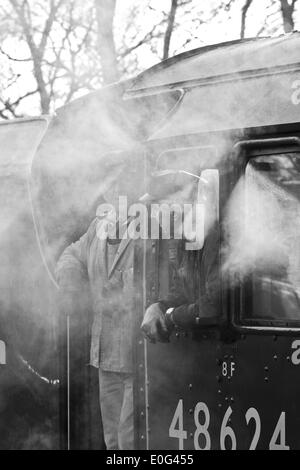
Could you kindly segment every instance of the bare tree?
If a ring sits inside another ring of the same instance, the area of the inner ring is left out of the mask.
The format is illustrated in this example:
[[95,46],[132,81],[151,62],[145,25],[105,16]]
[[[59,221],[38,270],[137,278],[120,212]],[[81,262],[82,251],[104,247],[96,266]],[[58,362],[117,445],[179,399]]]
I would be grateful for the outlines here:
[[241,21],[241,29],[240,36],[242,40],[245,36],[246,20],[247,13],[251,5],[253,0],[246,0],[246,1],[243,7],[242,6]]
[[291,0],[289,3],[288,0],[280,0],[280,4],[283,21],[283,25],[285,33],[288,33],[293,31],[295,26],[294,23],[293,14],[295,9],[295,5],[297,0]]
[[[297,0],[271,0],[266,9],[265,17],[263,19],[263,23],[258,31],[257,36],[264,34],[272,35],[277,34],[283,28],[284,32],[287,33],[291,32],[295,29],[295,25],[294,16]],[[244,38],[245,34],[246,23],[246,19],[248,11],[254,0],[246,0],[242,8],[241,13],[241,38]]]
[[173,31],[175,19],[175,17],[178,5],[178,0],[172,0],[171,2],[171,6],[170,11],[168,16],[166,33],[165,34],[163,48],[163,60],[168,58],[169,57],[169,53],[171,37]]
[[[114,26],[118,13],[116,0],[33,0],[1,0],[0,5],[0,57],[2,61],[0,71],[0,118],[18,117],[34,107],[36,113],[48,113],[79,95],[98,88],[103,84],[111,83],[137,74],[146,67],[170,56],[205,44],[207,39],[202,32],[231,16],[232,7],[241,3],[241,38],[245,37],[246,27],[249,9],[254,4],[254,0],[217,0],[213,2],[199,2],[195,0],[170,0],[170,8],[165,12],[160,3],[148,0],[131,2],[126,11],[127,20]],[[286,33],[295,28],[295,6],[298,0],[269,0],[257,34],[276,34],[283,26]]]
[[65,0],[50,0],[49,6],[50,6],[49,14],[45,22],[39,43],[34,40],[33,32],[31,26],[31,12],[30,7],[27,1],[19,2],[16,0],[9,0],[17,16],[27,42],[30,51],[33,64],[34,77],[35,77],[37,84],[41,102],[41,109],[43,113],[48,114],[50,109],[50,96],[46,84],[44,75],[42,69],[42,65],[49,34],[53,25],[57,12],[60,7]]
[[[40,102],[40,112],[47,114],[55,107],[69,101],[76,93],[94,89],[100,86],[101,80],[100,63],[93,43],[95,36],[95,15],[93,15],[93,0],[87,0],[83,8],[79,0],[5,0],[0,8],[0,18],[6,21],[9,25],[6,32],[1,31],[2,43],[0,54],[6,60],[11,77],[8,84],[0,87],[0,113],[2,118],[20,117],[20,106],[29,98]],[[8,44],[17,38],[23,52],[20,57],[14,49],[10,53],[5,42],[9,38]],[[20,63],[24,63],[24,76],[31,69],[34,80],[28,80],[25,84]],[[28,55],[24,58],[24,46],[28,51]],[[24,93],[19,92],[27,89]]]
[[116,0],[95,0],[96,13],[98,29],[98,47],[101,63],[103,83],[110,83],[118,81],[119,77],[117,58],[117,54],[114,40],[113,29],[113,23],[116,6]]

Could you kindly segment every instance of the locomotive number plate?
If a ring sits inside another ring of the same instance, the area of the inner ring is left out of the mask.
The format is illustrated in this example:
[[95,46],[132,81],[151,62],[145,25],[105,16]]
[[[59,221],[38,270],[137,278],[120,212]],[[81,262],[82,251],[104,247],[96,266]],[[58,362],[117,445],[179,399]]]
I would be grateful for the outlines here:
[[[211,430],[211,414],[208,406],[203,402],[198,402],[195,406],[193,412],[194,421],[193,442],[195,450],[210,450],[212,441]],[[235,412],[234,407],[229,405],[221,417],[221,424],[218,433],[219,448],[222,450],[234,450],[238,448],[239,442],[238,443],[239,430],[234,428],[232,421]],[[180,399],[176,407],[169,429],[169,437],[178,440],[178,446],[179,450],[184,450],[185,446],[185,442],[188,437],[188,433],[184,426],[184,401]],[[244,425],[249,428],[249,434],[251,434],[249,450],[255,450],[259,443],[261,435],[262,425],[262,421],[259,411],[254,407],[249,407],[246,411],[244,417]],[[290,446],[286,441],[286,415],[285,411],[281,411],[278,416],[277,423],[269,438],[269,450],[289,450]]]

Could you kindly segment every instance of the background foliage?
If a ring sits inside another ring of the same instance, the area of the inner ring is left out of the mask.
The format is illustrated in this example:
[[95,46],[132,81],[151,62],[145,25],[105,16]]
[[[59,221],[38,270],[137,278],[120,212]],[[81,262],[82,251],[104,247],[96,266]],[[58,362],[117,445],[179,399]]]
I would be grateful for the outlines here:
[[6,119],[28,115],[47,114],[76,97],[123,78],[133,76],[152,65],[177,53],[208,44],[248,37],[276,35],[293,31],[300,22],[298,0],[84,0],[1,0],[0,19],[2,27],[0,33],[0,118]]

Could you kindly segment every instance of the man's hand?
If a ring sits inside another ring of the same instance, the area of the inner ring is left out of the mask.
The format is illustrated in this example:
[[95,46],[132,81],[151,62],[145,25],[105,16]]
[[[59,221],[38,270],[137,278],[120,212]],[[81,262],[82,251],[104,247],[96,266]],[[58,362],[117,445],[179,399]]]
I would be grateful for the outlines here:
[[161,308],[159,303],[155,303],[150,305],[146,311],[141,327],[141,329],[144,335],[150,342],[155,343],[156,341],[163,342],[169,342],[170,331],[167,327],[165,316]]

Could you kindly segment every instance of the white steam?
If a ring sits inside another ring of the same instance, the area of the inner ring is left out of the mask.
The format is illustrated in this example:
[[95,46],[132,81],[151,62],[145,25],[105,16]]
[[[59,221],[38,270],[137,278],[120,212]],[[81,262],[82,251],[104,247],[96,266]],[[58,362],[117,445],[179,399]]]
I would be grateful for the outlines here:
[[222,269],[233,274],[244,276],[256,271],[271,275],[275,271],[286,270],[287,279],[296,289],[300,287],[300,242],[299,238],[300,222],[300,204],[298,198],[284,187],[255,169],[249,164],[245,175],[237,184],[230,199],[227,210],[226,227],[228,241],[225,264]]

